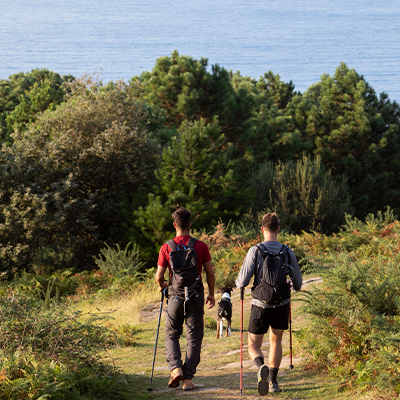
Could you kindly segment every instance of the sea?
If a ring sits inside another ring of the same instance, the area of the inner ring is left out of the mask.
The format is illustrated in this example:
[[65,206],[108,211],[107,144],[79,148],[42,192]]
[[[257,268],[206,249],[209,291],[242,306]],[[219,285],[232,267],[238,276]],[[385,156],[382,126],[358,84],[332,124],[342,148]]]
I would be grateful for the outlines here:
[[71,74],[77,77],[87,74],[100,73],[104,82],[121,79],[127,81],[145,71],[152,71],[159,57],[168,56],[175,50],[194,59],[208,58],[208,69],[214,64],[257,80],[270,70],[285,82],[292,81],[297,91],[303,92],[320,80],[323,74],[333,75],[342,61],[363,77],[377,93],[386,92],[391,100],[400,103],[400,0],[144,0],[0,0],[0,81],[20,72],[28,72],[36,68],[45,68],[62,74]]

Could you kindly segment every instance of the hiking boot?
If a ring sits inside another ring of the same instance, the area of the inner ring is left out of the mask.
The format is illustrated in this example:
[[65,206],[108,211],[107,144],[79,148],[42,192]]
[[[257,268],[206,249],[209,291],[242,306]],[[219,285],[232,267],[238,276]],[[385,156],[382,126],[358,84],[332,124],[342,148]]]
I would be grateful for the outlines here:
[[196,386],[192,381],[191,379],[184,379],[183,382],[182,389],[185,390],[192,390]]
[[262,365],[259,370],[257,376],[258,381],[257,384],[258,393],[262,396],[267,395],[269,390],[268,380],[269,376],[269,370],[268,366],[264,365]]
[[179,383],[182,379],[183,381],[183,374],[182,369],[178,367],[179,368],[176,368],[171,371],[171,376],[168,385],[168,387],[173,388],[175,388],[179,386]]
[[269,391],[272,392],[282,392],[282,389],[279,387],[278,382],[269,382]]

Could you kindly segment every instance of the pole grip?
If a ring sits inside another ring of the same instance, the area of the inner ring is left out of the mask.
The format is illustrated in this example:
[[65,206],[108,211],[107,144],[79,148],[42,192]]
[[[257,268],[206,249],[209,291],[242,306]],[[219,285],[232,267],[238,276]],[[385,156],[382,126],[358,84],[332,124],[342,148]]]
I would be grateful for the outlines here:
[[165,287],[161,292],[161,303],[163,303],[164,298],[166,294],[167,287]]

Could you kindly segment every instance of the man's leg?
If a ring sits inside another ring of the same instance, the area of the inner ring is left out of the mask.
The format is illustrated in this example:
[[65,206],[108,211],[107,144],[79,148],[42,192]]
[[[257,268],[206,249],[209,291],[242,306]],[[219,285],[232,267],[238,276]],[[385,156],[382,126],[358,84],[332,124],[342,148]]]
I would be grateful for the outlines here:
[[280,392],[281,390],[277,382],[277,376],[281,362],[282,358],[282,339],[284,331],[283,329],[278,329],[270,328],[270,344],[269,363],[270,367],[269,372],[270,384],[269,382],[271,392]]
[[166,359],[169,365],[169,368],[171,372],[171,376],[169,384],[169,387],[175,387],[179,386],[179,381],[183,379],[183,371],[182,373],[183,364],[181,358],[181,352],[179,340],[183,330],[183,304],[176,301],[174,297],[170,296],[168,300],[168,306],[165,327],[166,328],[165,335],[165,343]]
[[256,360],[255,359],[259,357],[263,359],[263,354],[261,349],[264,336],[264,334],[254,334],[249,332],[248,335],[248,351],[250,358],[254,361]]
[[258,393],[263,396],[268,394],[269,386],[268,384],[269,370],[268,366],[264,364],[264,359],[263,354],[261,350],[264,334],[254,334],[249,332],[248,339],[248,349],[249,355],[258,369],[257,378],[257,385]]
[[284,331],[279,329],[270,328],[270,343],[269,362],[270,368],[279,368],[282,358],[282,339]]
[[268,366],[264,364],[264,357],[261,349],[264,335],[268,330],[268,321],[265,316],[265,310],[259,307],[252,305],[249,323],[248,348],[249,355],[258,369],[257,378],[257,385],[258,393],[262,396],[268,394],[269,387],[268,384],[269,370]]
[[187,341],[186,358],[183,367],[183,376],[184,380],[183,385],[183,390],[191,390],[194,386],[192,379],[196,372],[196,369],[200,361],[201,347],[204,334],[204,292],[200,292],[197,297],[193,296],[186,304],[186,335]]

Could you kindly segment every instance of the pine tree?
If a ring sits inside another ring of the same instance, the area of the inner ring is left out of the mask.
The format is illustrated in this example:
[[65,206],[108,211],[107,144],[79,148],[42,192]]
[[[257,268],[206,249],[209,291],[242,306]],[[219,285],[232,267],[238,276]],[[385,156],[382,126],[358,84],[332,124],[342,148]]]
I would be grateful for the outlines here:
[[171,213],[180,207],[187,207],[192,213],[193,228],[198,229],[210,227],[217,224],[220,219],[224,221],[237,220],[249,204],[250,194],[249,189],[244,189],[240,186],[241,182],[236,170],[238,161],[230,159],[232,145],[228,143],[216,121],[207,125],[203,122],[185,122],[180,129],[180,135],[173,138],[171,146],[164,150],[160,164],[156,172],[158,184],[154,191],[157,196],[149,195],[149,203],[147,207],[141,208],[136,212],[136,225],[141,232],[154,242],[162,243],[166,238],[162,233],[162,224],[166,222],[165,231],[167,235],[172,231],[168,228]]
[[368,212],[383,209],[387,204],[397,211],[400,192],[400,112],[397,102],[391,103],[383,93],[378,100],[373,89],[352,69],[341,63],[333,77],[323,75],[319,84],[314,86],[303,95],[313,102],[307,120],[306,136],[314,142],[313,153],[321,155],[322,163],[331,170],[333,175],[347,175],[356,215],[365,216]]

